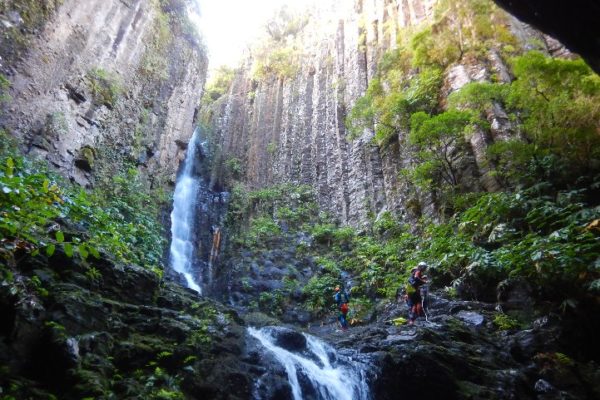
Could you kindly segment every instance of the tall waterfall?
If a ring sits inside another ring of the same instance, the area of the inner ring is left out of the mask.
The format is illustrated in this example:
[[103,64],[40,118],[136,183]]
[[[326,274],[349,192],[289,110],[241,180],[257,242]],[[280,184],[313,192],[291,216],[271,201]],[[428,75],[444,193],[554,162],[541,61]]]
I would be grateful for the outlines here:
[[[306,340],[306,347],[297,351],[280,347],[277,343],[277,328],[269,327],[258,329],[249,327],[248,331],[251,336],[259,340],[263,347],[274,355],[275,357],[285,368],[292,391],[295,400],[301,400],[307,397],[303,390],[315,391],[319,399],[328,400],[366,400],[370,398],[367,384],[362,370],[348,362],[343,363],[334,357],[335,351],[331,346],[310,335],[302,334]],[[306,388],[307,381],[312,388]]]
[[193,177],[193,170],[194,160],[199,140],[199,128],[196,128],[189,143],[183,170],[176,182],[174,197],[173,210],[171,214],[171,229],[172,237],[169,261],[172,268],[176,271],[184,275],[189,288],[201,293],[201,288],[191,274],[194,251],[193,237],[194,233],[193,226],[195,214],[195,204],[199,186],[197,177]]

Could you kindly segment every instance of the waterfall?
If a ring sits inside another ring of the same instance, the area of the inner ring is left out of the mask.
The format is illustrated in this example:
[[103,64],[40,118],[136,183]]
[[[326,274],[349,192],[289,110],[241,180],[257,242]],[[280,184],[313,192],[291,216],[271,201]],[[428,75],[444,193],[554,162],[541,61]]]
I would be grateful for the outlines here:
[[[295,400],[301,400],[308,397],[304,390],[314,391],[320,400],[368,400],[370,396],[363,370],[356,366],[349,360],[344,360],[342,356],[335,356],[336,352],[331,346],[312,336],[287,330],[282,331],[291,333],[297,337],[303,338],[304,342],[299,349],[297,343],[290,348],[285,348],[278,344],[277,335],[282,332],[279,328],[269,327],[257,329],[250,327],[248,331],[251,336],[259,340],[263,347],[271,353],[285,368],[292,391]],[[306,388],[307,381],[311,387]]]
[[174,195],[173,210],[171,214],[171,229],[172,237],[169,260],[171,267],[177,272],[183,274],[186,280],[188,287],[200,293],[202,290],[191,274],[194,251],[194,245],[192,240],[194,235],[194,231],[193,227],[195,214],[195,204],[198,192],[198,179],[193,176],[193,170],[194,160],[199,140],[199,128],[196,128],[189,143],[183,170],[177,180]]

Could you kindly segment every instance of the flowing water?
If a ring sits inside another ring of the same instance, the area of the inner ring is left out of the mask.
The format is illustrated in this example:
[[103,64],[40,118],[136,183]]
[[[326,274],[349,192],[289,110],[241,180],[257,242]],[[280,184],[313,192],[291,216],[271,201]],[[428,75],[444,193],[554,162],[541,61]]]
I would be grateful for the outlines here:
[[177,272],[181,273],[185,277],[188,287],[201,294],[201,288],[192,275],[192,263],[194,255],[194,249],[193,238],[194,234],[193,225],[195,210],[195,204],[199,186],[197,177],[194,177],[193,170],[194,159],[199,141],[199,128],[196,128],[187,148],[186,158],[184,162],[184,169],[177,179],[174,196],[173,210],[171,214],[171,229],[172,237],[169,261],[172,268]]
[[248,328],[249,334],[258,340],[266,350],[272,353],[275,357],[285,368],[292,391],[295,400],[301,400],[307,397],[304,392],[302,381],[309,383],[313,391],[317,393],[319,399],[328,400],[368,400],[370,396],[363,370],[340,356],[334,358],[335,350],[331,346],[312,336],[303,334],[306,339],[306,348],[301,351],[291,351],[276,344],[276,328],[267,327],[259,329]]

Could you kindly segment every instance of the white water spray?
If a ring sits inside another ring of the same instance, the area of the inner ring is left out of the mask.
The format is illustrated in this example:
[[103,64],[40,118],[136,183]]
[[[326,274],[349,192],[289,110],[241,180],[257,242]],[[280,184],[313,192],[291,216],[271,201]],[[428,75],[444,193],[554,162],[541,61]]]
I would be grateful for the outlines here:
[[171,267],[177,272],[183,274],[186,280],[188,287],[201,294],[201,289],[194,279],[191,273],[192,262],[194,253],[194,246],[192,241],[193,235],[193,227],[195,212],[195,203],[199,187],[197,179],[192,175],[194,160],[198,142],[199,128],[196,128],[187,148],[186,158],[184,162],[184,169],[177,180],[174,195],[173,210],[171,214],[171,227],[172,239],[170,249],[170,255],[169,259]]
[[[295,400],[300,400],[304,398],[298,375],[301,374],[307,378],[313,388],[319,394],[319,398],[325,400],[366,400],[370,398],[369,391],[363,371],[357,367],[345,366],[330,359],[330,354],[334,354],[335,350],[327,344],[312,336],[305,334],[307,350],[311,358],[304,357],[305,354],[292,352],[277,345],[271,333],[271,328],[256,329],[249,327],[248,331],[250,335],[259,340],[263,347],[273,354],[276,358],[285,368],[292,391]],[[314,358],[318,359],[317,363]]]

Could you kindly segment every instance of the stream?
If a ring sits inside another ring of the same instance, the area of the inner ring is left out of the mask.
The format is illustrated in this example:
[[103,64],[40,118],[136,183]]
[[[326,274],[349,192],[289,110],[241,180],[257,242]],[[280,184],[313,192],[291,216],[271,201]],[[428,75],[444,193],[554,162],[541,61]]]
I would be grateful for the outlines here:
[[310,399],[337,400],[370,400],[369,389],[366,383],[365,372],[358,363],[354,363],[348,358],[338,354],[333,347],[311,335],[296,333],[285,328],[269,327],[258,329],[250,327],[248,333],[259,341],[265,350],[272,354],[275,358],[285,369],[289,383],[291,387],[294,400]]

